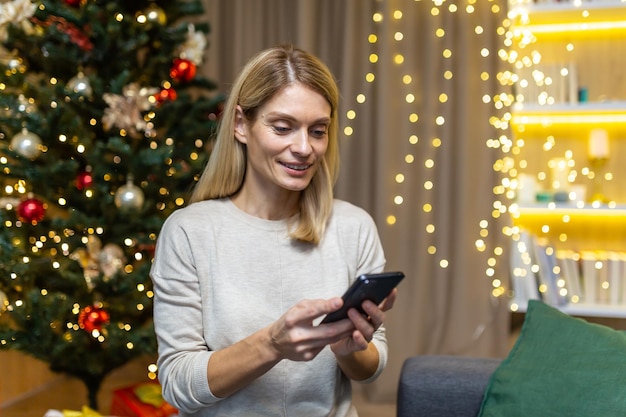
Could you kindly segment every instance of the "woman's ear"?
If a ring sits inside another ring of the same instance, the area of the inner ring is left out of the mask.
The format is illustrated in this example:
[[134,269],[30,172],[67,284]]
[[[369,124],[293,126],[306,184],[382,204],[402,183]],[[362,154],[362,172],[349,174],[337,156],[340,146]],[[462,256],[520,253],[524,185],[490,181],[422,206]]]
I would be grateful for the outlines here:
[[247,128],[246,119],[242,109],[240,105],[237,105],[236,110],[235,116],[234,131],[234,135],[237,140],[245,145],[247,142]]

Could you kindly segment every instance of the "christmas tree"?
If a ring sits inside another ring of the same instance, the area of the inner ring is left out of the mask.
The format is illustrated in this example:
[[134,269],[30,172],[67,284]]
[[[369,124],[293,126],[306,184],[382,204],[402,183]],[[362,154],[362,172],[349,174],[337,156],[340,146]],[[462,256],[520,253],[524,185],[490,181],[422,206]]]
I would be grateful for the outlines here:
[[203,15],[202,1],[94,0],[4,0],[0,4],[0,184],[0,349],[17,349],[48,363],[52,370],[80,378],[88,387],[90,407],[97,408],[96,396],[103,380],[111,371],[140,356],[155,354],[156,344],[152,322],[152,294],[149,274],[156,238],[164,219],[174,210],[183,205],[206,160],[222,100],[214,91],[216,85],[196,73],[207,45],[208,24],[191,24],[192,17]]

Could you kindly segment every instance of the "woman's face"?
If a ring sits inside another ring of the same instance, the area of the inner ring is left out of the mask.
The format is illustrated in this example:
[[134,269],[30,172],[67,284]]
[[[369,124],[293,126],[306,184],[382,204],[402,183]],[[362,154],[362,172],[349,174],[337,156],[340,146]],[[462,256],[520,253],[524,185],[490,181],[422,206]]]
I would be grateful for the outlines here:
[[293,84],[284,88],[270,100],[258,109],[256,120],[250,121],[245,118],[240,108],[238,108],[235,130],[235,137],[247,146],[247,169],[244,187],[251,186],[265,193],[288,191],[302,191],[309,185],[326,151],[328,143],[328,130],[331,119],[331,106],[322,95],[300,84]]

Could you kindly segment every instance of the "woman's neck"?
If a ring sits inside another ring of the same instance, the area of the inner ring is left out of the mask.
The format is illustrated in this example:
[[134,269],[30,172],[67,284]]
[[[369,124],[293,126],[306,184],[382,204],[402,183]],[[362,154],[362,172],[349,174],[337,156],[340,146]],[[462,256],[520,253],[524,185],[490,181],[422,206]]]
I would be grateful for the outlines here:
[[238,193],[231,197],[232,202],[241,210],[250,215],[267,220],[280,220],[289,218],[296,214],[299,210],[299,204],[300,192],[288,192],[276,194],[267,194],[250,192],[244,187]]

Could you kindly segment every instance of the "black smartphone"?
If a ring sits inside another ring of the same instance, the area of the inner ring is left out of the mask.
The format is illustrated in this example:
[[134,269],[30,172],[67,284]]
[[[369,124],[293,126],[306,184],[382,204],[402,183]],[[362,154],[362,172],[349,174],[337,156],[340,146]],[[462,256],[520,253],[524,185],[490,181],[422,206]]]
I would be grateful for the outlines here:
[[344,302],[343,306],[338,310],[330,313],[322,320],[320,324],[334,322],[348,317],[347,313],[350,308],[355,308],[363,314],[365,314],[361,306],[365,300],[370,300],[376,304],[380,304],[400,282],[406,276],[401,272],[385,272],[373,274],[364,274],[359,276],[344,294],[342,298]]

